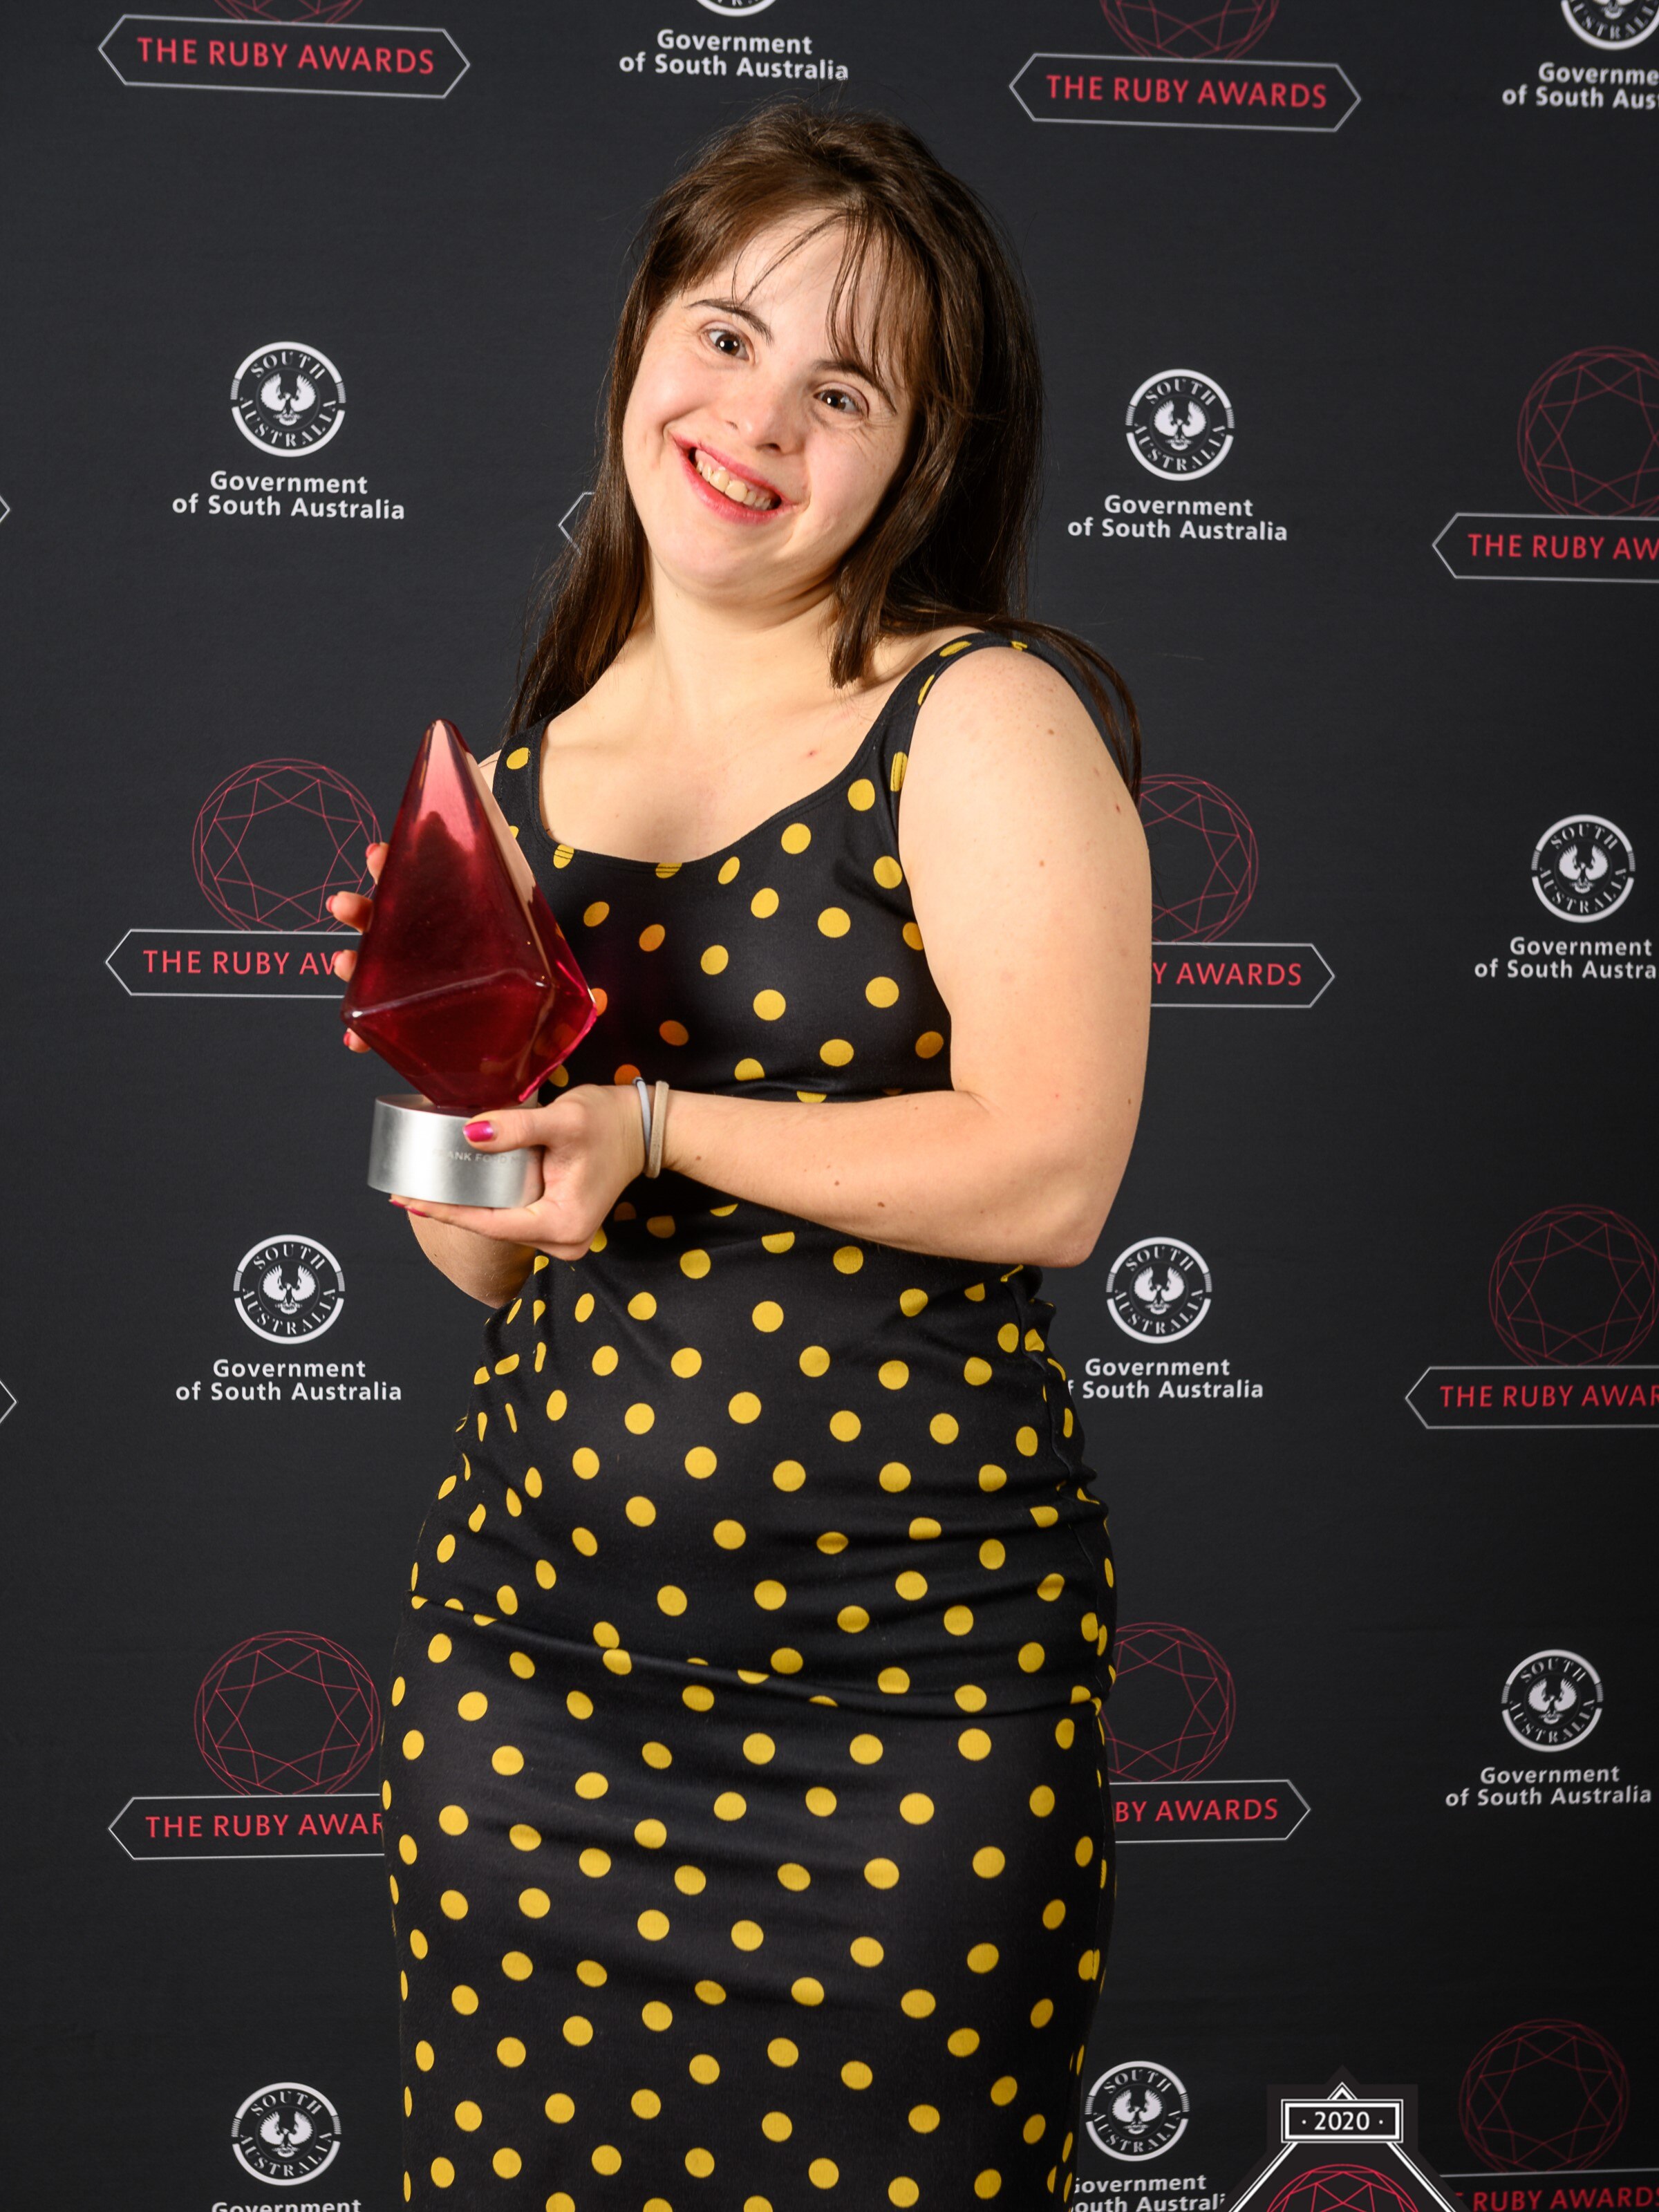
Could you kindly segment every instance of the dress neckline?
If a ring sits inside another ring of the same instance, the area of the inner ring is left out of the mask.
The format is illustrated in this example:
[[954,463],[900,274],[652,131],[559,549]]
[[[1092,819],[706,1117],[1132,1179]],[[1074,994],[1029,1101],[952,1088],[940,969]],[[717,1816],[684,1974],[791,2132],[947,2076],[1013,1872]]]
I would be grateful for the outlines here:
[[665,877],[721,861],[786,820],[822,807],[838,794],[864,763],[872,746],[878,746],[889,717],[908,686],[931,661],[968,640],[953,640],[924,656],[897,679],[850,759],[825,783],[775,810],[769,816],[708,854],[682,860],[650,860],[577,847],[560,839],[546,823],[542,807],[542,761],[551,718],[540,726],[528,765],[531,790],[531,817],[538,833],[556,853],[610,867]]

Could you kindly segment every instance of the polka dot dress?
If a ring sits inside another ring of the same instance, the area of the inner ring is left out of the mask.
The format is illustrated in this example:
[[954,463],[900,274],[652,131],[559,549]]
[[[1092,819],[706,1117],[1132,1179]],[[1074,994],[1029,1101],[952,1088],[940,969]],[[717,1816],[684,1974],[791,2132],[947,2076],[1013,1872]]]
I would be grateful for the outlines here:
[[[1102,1721],[1112,1599],[1109,1554],[1035,1269],[912,1255],[665,1175],[629,1186],[579,1264],[539,1258],[518,1300],[492,1318],[453,1460],[422,1533],[391,1697],[382,1783],[401,1986],[406,2201],[516,2212],[824,2212],[1062,2203],[1071,2192],[1084,2051],[1101,1980],[1110,1887]],[[605,1010],[561,1076],[791,1100],[852,1099],[949,1085],[949,1015],[932,981],[896,854],[906,742],[921,699],[986,635],[943,647],[903,681],[842,773],[714,855],[661,866],[572,850],[541,827],[534,738],[504,751],[495,790]]]

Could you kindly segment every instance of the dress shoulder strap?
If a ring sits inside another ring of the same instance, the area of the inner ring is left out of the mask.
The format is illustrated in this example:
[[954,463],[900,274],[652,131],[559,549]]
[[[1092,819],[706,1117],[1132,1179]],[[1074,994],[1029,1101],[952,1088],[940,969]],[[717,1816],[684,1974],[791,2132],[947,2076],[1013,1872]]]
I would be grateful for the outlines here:
[[545,722],[543,719],[530,726],[513,733],[501,748],[493,779],[493,793],[507,822],[526,850],[544,836],[539,801],[540,752]]

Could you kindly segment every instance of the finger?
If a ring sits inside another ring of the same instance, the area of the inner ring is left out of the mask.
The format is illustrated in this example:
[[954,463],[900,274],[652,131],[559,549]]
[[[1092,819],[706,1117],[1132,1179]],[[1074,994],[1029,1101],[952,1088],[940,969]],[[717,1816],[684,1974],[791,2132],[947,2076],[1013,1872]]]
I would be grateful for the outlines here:
[[349,980],[354,972],[358,955],[355,950],[346,950],[336,953],[332,957],[332,972],[342,980]]
[[541,1224],[534,1212],[526,1208],[491,1208],[449,1205],[422,1199],[416,1200],[393,1195],[389,1202],[407,1212],[498,1241],[523,1244],[534,1244]]
[[489,1109],[467,1121],[462,1132],[469,1145],[477,1151],[497,1152],[545,1143],[544,1109],[508,1107]]
[[369,898],[356,893],[343,892],[331,895],[326,902],[327,909],[333,917],[345,926],[359,931],[363,929],[373,909],[373,902]]
[[348,1030],[344,1034],[344,1041],[348,1049],[359,1053],[368,1053],[371,1048],[355,1031]]
[[374,842],[367,847],[366,858],[368,869],[372,879],[378,883],[383,870],[389,847],[386,842]]

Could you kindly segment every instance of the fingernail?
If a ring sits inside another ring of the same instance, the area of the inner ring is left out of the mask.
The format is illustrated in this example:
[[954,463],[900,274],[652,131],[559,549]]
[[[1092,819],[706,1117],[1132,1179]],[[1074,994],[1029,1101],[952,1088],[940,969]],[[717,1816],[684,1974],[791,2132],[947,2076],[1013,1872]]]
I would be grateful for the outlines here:
[[467,1122],[464,1127],[464,1135],[469,1143],[474,1144],[493,1140],[495,1135],[493,1125],[488,1119],[478,1119]]
[[409,1210],[408,1202],[397,1196],[391,1196],[388,1202],[393,1206],[404,1210]]

